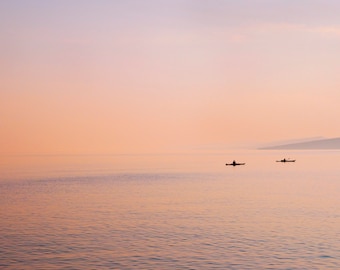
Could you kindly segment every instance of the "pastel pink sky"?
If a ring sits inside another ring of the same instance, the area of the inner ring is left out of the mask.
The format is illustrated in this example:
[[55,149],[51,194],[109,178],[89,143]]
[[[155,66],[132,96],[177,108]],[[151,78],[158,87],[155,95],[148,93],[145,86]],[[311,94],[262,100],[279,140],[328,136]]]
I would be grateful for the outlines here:
[[233,1],[211,0],[143,0],[106,1],[64,0],[54,1],[34,0],[30,1],[4,0],[0,2],[0,132],[0,154],[47,154],[180,152],[211,145],[220,145],[228,147],[315,136],[340,137],[340,1],[324,0],[276,0],[238,0]]

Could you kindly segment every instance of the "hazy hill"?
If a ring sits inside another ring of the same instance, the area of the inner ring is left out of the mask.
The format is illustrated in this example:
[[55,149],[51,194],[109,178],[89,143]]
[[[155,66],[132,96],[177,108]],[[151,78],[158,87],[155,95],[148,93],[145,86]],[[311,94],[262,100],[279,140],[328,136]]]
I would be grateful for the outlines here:
[[274,146],[266,147],[259,148],[262,149],[340,149],[340,138],[333,138],[329,139],[324,139],[314,140],[306,142],[295,143],[278,145]]

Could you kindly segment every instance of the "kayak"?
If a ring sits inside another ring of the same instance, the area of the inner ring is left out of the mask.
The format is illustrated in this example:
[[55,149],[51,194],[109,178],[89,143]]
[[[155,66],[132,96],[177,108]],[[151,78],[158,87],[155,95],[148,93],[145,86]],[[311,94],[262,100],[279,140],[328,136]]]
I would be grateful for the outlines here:
[[282,160],[278,160],[275,162],[285,162],[283,163],[288,162],[294,162],[297,160],[288,160],[284,159]]
[[228,166],[232,166],[245,165],[245,163],[227,163],[224,165]]

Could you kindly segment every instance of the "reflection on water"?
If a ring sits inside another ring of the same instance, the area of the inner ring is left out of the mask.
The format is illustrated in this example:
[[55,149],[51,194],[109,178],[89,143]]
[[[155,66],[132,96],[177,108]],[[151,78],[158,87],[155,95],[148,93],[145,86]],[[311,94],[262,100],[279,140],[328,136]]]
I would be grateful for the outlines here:
[[[22,161],[20,173],[11,178],[9,161],[6,166],[7,171],[0,184],[1,217],[0,222],[0,269],[340,269],[340,208],[340,169],[336,166],[340,159],[337,152],[290,152],[298,161],[294,164],[277,164],[278,152],[249,152],[244,153],[230,153],[226,155],[140,157],[124,158],[110,157],[101,158],[75,157],[44,162],[32,161],[32,169]],[[247,162],[246,166],[231,168],[224,166],[225,162],[234,159]],[[41,164],[41,171],[37,170]]]

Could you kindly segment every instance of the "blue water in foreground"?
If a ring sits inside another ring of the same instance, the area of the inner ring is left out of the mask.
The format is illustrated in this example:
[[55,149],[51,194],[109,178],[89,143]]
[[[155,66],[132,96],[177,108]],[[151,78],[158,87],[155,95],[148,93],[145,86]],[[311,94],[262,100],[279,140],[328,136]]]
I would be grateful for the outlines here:
[[[340,269],[340,151],[312,151],[290,152],[288,157],[277,151],[254,151],[208,155],[101,156],[35,157],[11,157],[2,162],[0,188],[0,269]],[[289,164],[276,163],[275,160],[285,157],[297,158],[297,162]],[[235,158],[241,162],[246,162],[246,166],[232,167],[223,166]]]

